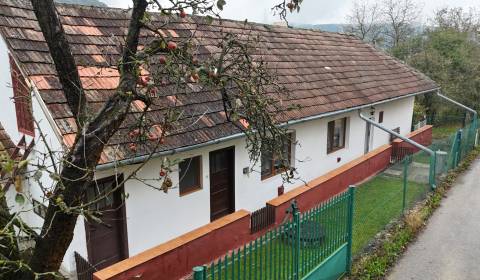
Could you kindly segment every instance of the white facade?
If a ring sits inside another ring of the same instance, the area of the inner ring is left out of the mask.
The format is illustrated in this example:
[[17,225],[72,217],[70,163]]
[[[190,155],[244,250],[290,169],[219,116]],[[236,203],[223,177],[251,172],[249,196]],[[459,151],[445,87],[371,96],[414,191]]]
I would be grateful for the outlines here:
[[[209,152],[228,147],[235,146],[235,210],[244,209],[253,211],[265,206],[265,202],[277,197],[277,188],[283,184],[280,174],[261,181],[260,166],[253,166],[254,172],[243,174],[244,167],[251,167],[244,138],[236,139],[174,155],[170,159],[179,159],[202,155],[202,189],[183,196],[179,196],[178,181],[178,171],[175,167],[172,177],[174,187],[167,193],[149,187],[138,181],[131,180],[126,182],[124,190],[128,194],[126,209],[129,255],[132,256],[210,222]],[[357,110],[334,116],[304,122],[289,127],[294,133],[297,143],[293,149],[294,164],[302,181],[309,181],[345,164],[364,154],[366,123],[358,117]],[[11,82],[7,52],[3,40],[0,40],[0,86],[3,93],[0,96],[0,103],[5,104],[0,111],[0,121],[16,143],[22,135],[17,131],[14,105],[11,99],[13,92],[9,86]],[[410,133],[413,110],[414,96],[374,106],[374,117],[378,120],[379,112],[384,111],[383,125],[391,129],[400,127],[400,134],[405,135]],[[34,117],[39,122],[53,149],[61,151],[62,145],[55,133],[56,128],[51,126],[51,120],[40,97],[34,92],[32,100]],[[75,271],[74,251],[79,252],[82,256],[87,257],[87,250],[85,229],[83,218],[79,217],[73,240],[66,254],[62,267],[64,271],[71,272]],[[329,154],[327,152],[327,125],[330,120],[347,117],[345,148]],[[157,178],[162,159],[156,157],[146,164],[136,175],[141,178]],[[372,135],[371,149],[388,143],[390,137],[387,133],[375,128]],[[30,196],[43,202],[42,194],[37,184],[31,180],[26,182],[25,191]],[[40,227],[43,220],[31,211],[23,216],[26,222],[34,226]],[[124,166],[115,171],[127,176],[138,166]],[[114,170],[98,171],[97,178],[114,175]],[[303,184],[300,180],[285,186],[285,192]],[[45,175],[42,179],[43,185],[52,185],[51,179]],[[45,146],[38,141],[35,150],[44,152]],[[11,188],[9,196],[13,198],[15,189]],[[372,109],[363,110],[367,116]],[[35,160],[35,151],[30,157]]]
[[[178,188],[173,188],[166,194],[148,187],[137,181],[130,181],[126,183],[125,190],[129,195],[126,205],[128,236],[130,255],[134,255],[210,222],[209,157],[209,152],[233,146],[235,147],[235,210],[243,209],[254,211],[265,206],[265,202],[277,197],[277,189],[283,182],[280,174],[261,181],[260,165],[252,168],[258,171],[247,174],[242,173],[243,167],[251,167],[244,139],[241,138],[175,155],[173,158],[189,158],[198,155],[202,156],[203,189],[180,197]],[[358,117],[358,112],[352,112],[323,119],[314,120],[291,126],[290,129],[294,131],[296,142],[293,153],[295,160],[294,165],[298,170],[300,178],[304,181],[310,181],[363,155],[366,123]],[[393,128],[400,127],[401,134],[405,135],[410,132],[414,98],[410,97],[377,106],[375,113],[378,118],[379,109],[384,111],[384,123],[386,127]],[[346,143],[345,148],[327,155],[327,123],[331,120],[347,116]],[[157,177],[162,159],[153,159],[143,167],[138,176],[148,178]],[[373,131],[373,148],[389,143],[390,138],[388,134],[376,128]],[[302,180],[297,180],[294,184],[285,185],[285,192],[303,184]],[[172,177],[174,186],[178,186],[178,173],[175,169]],[[126,175],[135,167],[131,166],[120,170]]]

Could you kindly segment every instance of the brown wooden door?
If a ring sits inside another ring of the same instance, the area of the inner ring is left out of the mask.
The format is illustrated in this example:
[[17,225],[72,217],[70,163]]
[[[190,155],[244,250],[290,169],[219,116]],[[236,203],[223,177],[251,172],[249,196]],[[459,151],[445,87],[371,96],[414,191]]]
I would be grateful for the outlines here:
[[234,147],[228,148],[211,152],[209,157],[210,161],[210,195],[211,221],[212,221],[231,213],[235,211],[234,195],[235,191],[234,182]]
[[125,209],[122,197],[123,189],[120,188],[111,194],[104,195],[115,187],[116,181],[120,182],[124,179],[120,178],[116,180],[114,176],[106,179],[99,180],[87,190],[87,197],[104,197],[95,204],[90,207],[102,214],[98,217],[103,221],[101,223],[93,222],[86,222],[86,231],[88,254],[89,261],[97,270],[107,267],[128,257],[127,233],[126,228]]

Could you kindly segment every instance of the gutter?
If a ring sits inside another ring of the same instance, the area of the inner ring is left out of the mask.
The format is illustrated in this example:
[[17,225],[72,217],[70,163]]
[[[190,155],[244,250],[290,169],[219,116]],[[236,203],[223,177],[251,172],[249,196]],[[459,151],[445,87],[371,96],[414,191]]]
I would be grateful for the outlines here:
[[370,124],[388,133],[397,137],[410,144],[430,154],[430,171],[429,182],[433,190],[434,189],[436,188],[435,183],[435,176],[431,174],[435,174],[436,158],[436,152],[420,144],[389,129],[376,122],[371,120],[367,117],[362,114],[361,110],[358,110],[358,114],[361,119]]
[[[243,132],[201,143],[160,152],[155,153],[151,156],[149,155],[145,155],[108,163],[99,165],[96,168],[97,171],[101,171],[126,165],[138,164],[150,158],[154,158],[164,156],[168,156],[187,151],[211,145],[213,145],[243,137]],[[381,104],[406,98],[429,93],[440,90],[436,87],[435,89],[427,90],[392,98],[376,102],[341,110],[321,114],[295,120],[280,124],[280,127],[284,127],[309,121],[346,113]]]

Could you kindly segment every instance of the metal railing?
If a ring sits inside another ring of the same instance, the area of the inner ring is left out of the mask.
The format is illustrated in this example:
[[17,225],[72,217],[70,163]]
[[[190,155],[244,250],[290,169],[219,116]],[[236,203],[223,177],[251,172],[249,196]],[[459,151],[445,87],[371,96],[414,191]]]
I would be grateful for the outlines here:
[[193,279],[198,280],[221,280],[228,279],[232,280],[247,279],[317,279],[319,274],[323,276],[329,275],[333,277],[340,276],[349,270],[351,255],[354,188],[352,186],[349,190],[334,197],[312,209],[303,213],[298,210],[296,203],[292,203],[286,222],[263,235],[239,249],[230,252],[218,260],[208,265],[193,268]]
[[255,233],[267,228],[275,223],[275,208],[268,205],[264,207],[251,213],[250,218],[250,225],[251,233]]
[[77,278],[79,280],[93,280],[93,275],[97,270],[97,269],[77,252],[74,252],[75,262],[76,262]]

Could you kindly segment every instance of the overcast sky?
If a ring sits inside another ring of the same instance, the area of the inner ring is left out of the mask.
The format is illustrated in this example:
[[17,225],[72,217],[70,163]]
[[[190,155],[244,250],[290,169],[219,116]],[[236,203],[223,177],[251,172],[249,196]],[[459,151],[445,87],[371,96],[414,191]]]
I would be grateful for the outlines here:
[[[290,22],[311,24],[330,23],[341,23],[345,22],[345,17],[351,11],[353,0],[304,0],[299,14],[293,14],[288,17]],[[279,3],[279,0],[226,0],[227,4],[222,15],[225,18],[241,20],[247,19],[250,21],[268,23],[279,20],[273,16],[270,9],[275,3]],[[445,7],[456,7],[460,6],[465,8],[474,7],[480,11],[480,0],[418,0],[418,4],[423,7],[423,18],[431,17],[434,10]],[[100,0],[110,6],[117,7],[127,7],[131,2],[131,0]]]

